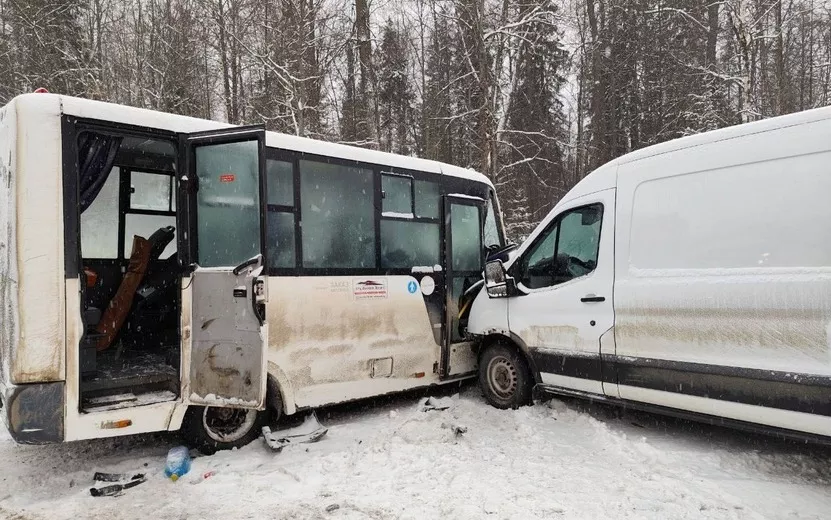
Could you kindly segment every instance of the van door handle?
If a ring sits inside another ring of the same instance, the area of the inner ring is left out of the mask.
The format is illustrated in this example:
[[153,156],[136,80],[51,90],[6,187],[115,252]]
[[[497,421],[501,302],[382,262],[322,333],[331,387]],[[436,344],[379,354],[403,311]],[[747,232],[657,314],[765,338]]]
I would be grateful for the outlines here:
[[605,297],[592,295],[588,295],[582,298],[581,297],[581,302],[587,303],[604,302],[605,302]]

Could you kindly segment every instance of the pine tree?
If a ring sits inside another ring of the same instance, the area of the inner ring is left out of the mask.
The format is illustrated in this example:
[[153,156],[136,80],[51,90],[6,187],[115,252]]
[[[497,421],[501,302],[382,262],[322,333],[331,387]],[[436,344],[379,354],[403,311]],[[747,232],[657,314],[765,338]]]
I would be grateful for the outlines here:
[[456,142],[459,137],[459,125],[454,117],[455,112],[453,92],[460,87],[453,80],[457,65],[460,44],[458,34],[453,25],[449,23],[449,11],[443,7],[433,5],[434,11],[430,14],[433,27],[428,39],[426,62],[426,78],[421,107],[421,136],[420,153],[427,158],[455,164],[460,164],[455,155],[457,147]]
[[513,198],[514,213],[506,214],[506,225],[512,235],[526,235],[533,226],[557,201],[565,191],[563,154],[560,144],[566,140],[563,118],[563,108],[558,96],[564,82],[562,72],[567,54],[560,48],[559,35],[553,28],[557,11],[551,1],[540,4],[529,3],[520,7],[518,17],[525,20],[530,9],[544,8],[546,14],[533,20],[524,27],[517,56],[514,84],[507,116],[508,129],[504,132],[509,144],[505,171],[507,195]]
[[408,155],[411,151],[409,130],[411,124],[413,95],[410,80],[408,76],[409,62],[404,34],[388,19],[383,29],[377,65],[379,71],[378,80],[378,99],[380,120],[379,135],[382,150]]

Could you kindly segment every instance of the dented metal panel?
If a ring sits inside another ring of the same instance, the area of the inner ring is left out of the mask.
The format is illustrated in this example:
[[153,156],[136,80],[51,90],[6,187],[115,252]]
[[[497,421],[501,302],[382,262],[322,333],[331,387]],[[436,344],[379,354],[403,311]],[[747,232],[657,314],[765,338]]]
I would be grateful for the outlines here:
[[[310,407],[341,402],[438,383],[438,374],[434,372],[441,353],[421,290],[411,290],[418,280],[410,276],[374,276],[359,277],[339,276],[335,277],[269,277],[269,294],[273,296],[268,307],[270,372],[277,366],[286,374],[298,407]],[[378,361],[383,359],[388,363],[381,372]],[[475,362],[473,352],[468,348],[465,355]]]
[[237,276],[230,270],[213,270],[197,269],[192,276],[192,316],[189,397],[190,403],[212,405],[229,405],[239,407],[259,407],[263,405],[266,380],[266,373],[261,325],[254,311],[252,290],[256,275],[245,272]]
[[0,382],[9,382],[9,371],[12,352],[16,349],[19,335],[18,300],[18,279],[16,252],[16,152],[16,108],[14,102],[0,109]]
[[9,381],[15,384],[60,381],[65,379],[64,244],[62,228],[63,216],[63,188],[60,113],[60,97],[36,94],[21,96],[12,101],[16,114],[15,177],[16,213],[17,323],[17,343],[9,349]]

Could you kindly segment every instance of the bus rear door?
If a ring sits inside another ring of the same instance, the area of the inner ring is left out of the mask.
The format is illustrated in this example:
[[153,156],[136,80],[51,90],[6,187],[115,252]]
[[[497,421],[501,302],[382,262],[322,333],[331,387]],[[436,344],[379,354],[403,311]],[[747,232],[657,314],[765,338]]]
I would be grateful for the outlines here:
[[264,158],[265,134],[263,127],[238,127],[215,131],[181,135],[179,154],[179,229],[186,230],[177,237],[185,268],[182,289],[182,397],[190,404],[260,409],[265,405],[267,329],[265,321],[266,281],[263,275],[265,264],[265,220],[261,199],[265,193]]

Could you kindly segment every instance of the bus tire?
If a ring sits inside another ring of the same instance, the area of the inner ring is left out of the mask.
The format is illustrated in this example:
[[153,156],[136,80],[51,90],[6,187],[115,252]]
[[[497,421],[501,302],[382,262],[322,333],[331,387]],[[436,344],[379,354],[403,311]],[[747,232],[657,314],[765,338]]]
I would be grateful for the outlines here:
[[221,450],[226,450],[243,447],[261,435],[263,425],[267,422],[269,414],[268,409],[263,411],[235,408],[191,406],[186,413],[183,422],[181,432],[186,442],[190,447],[199,449],[203,454],[209,455]]
[[499,409],[516,409],[531,402],[532,376],[525,359],[518,350],[499,342],[487,346],[482,353],[479,364],[479,386],[488,403]]
[[285,408],[279,384],[274,376],[273,377],[270,373],[267,378],[267,397],[266,401],[269,412],[268,420],[273,423],[279,422],[285,414]]

